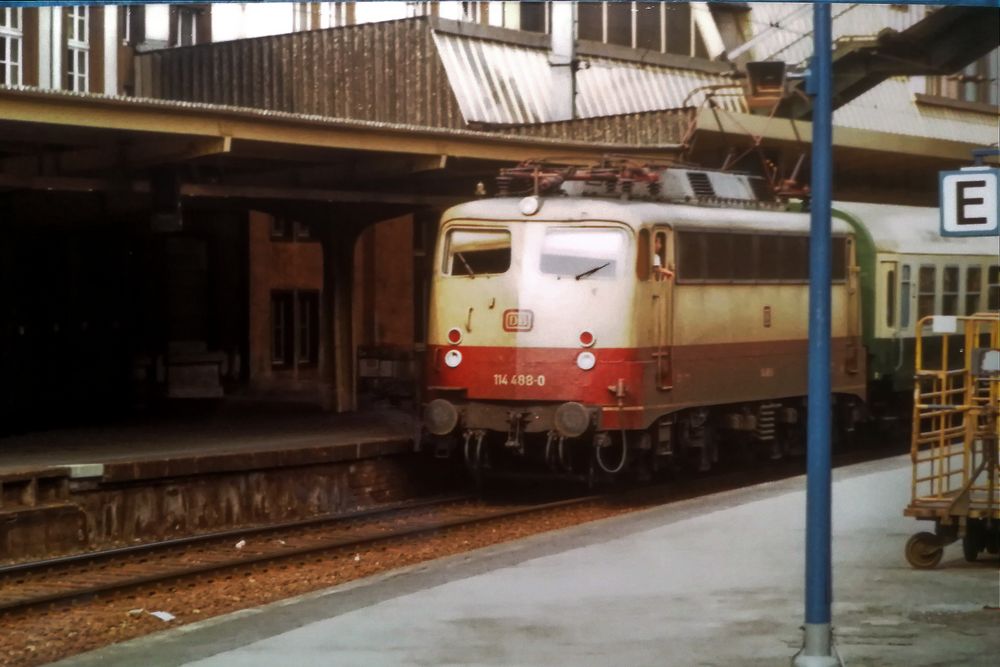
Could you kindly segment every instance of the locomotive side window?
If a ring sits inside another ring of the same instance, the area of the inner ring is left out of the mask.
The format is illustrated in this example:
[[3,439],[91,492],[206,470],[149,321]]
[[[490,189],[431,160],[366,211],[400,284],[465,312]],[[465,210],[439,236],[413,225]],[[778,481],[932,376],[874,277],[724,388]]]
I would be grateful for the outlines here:
[[959,267],[955,266],[946,266],[943,270],[942,303],[941,315],[958,315],[959,283]]
[[910,322],[910,308],[911,286],[911,269],[910,265],[903,265],[901,269],[900,294],[901,309],[900,316],[900,326],[904,328],[908,327]]
[[970,315],[978,311],[979,307],[982,288],[982,267],[978,266],[969,266],[966,270],[966,285],[965,308],[965,314]]
[[576,227],[578,228],[547,228],[542,244],[540,262],[540,269],[542,273],[573,277],[578,280],[596,278],[601,279],[614,278],[623,255],[627,240],[624,231],[616,229]]
[[[679,231],[677,235],[678,245],[678,266],[681,280],[690,281],[747,282],[809,282],[809,237],[784,234],[761,234]],[[832,281],[842,281],[846,279],[848,254],[847,238],[834,237],[832,247]]]
[[918,306],[917,319],[934,314],[935,304],[936,267],[929,265],[923,265],[919,267],[918,282]]
[[994,311],[1000,310],[1000,266],[993,265],[988,268],[988,305],[987,310]]
[[782,277],[782,266],[785,260],[782,251],[782,237],[775,235],[761,235],[759,238],[759,277],[763,280],[777,280]]
[[509,270],[511,259],[511,236],[509,231],[486,229],[451,229],[446,236],[443,272],[447,275],[472,277],[490,274],[501,274]]
[[705,239],[703,233],[682,231],[677,234],[678,250],[678,263],[679,277],[688,280],[704,280],[708,278],[705,266],[705,258],[706,252],[704,243]]
[[[805,237],[796,237],[788,236],[782,238],[783,244],[780,265],[780,278],[787,280],[797,280],[808,279],[809,273],[809,239]],[[833,272],[834,279],[838,279],[835,268]],[[844,239],[834,239],[834,244]]]
[[733,235],[733,244],[734,248],[732,266],[732,276],[734,281],[745,282],[754,280],[756,276],[756,260],[759,242],[757,235]]
[[713,279],[731,280],[732,276],[733,252],[733,234],[706,232],[704,236],[706,249],[705,259],[706,263],[706,276]]

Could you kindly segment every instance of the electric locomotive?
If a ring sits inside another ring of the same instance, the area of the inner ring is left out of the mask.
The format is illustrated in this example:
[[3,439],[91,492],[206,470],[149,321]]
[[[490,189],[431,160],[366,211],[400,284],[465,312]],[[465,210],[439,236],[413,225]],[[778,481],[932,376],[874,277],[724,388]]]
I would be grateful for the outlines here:
[[[804,410],[807,387],[808,216],[764,195],[769,190],[751,176],[698,169],[617,167],[549,170],[535,166],[506,171],[498,182],[505,194],[452,207],[443,216],[435,253],[428,335],[424,425],[439,456],[459,451],[475,475],[538,473],[588,479],[634,471],[642,477],[665,465],[690,464],[704,470],[717,461],[722,447],[777,458],[804,444]],[[834,401],[849,414],[865,397],[865,367],[853,232],[845,221],[833,220],[831,381]],[[517,185],[527,185],[527,196],[509,196]]]

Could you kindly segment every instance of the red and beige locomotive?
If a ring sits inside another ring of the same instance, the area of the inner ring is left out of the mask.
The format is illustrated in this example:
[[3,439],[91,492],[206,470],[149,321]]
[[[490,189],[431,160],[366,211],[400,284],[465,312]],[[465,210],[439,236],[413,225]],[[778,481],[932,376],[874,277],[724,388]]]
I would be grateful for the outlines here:
[[[424,426],[439,453],[459,451],[475,474],[537,472],[581,478],[655,469],[670,461],[687,461],[705,470],[717,459],[720,448],[761,449],[775,457],[802,443],[807,380],[808,214],[790,211],[786,205],[757,196],[763,189],[751,176],[695,169],[613,166],[590,170],[529,166],[505,171],[500,180],[501,196],[457,205],[443,215],[435,256],[429,320]],[[865,398],[865,357],[861,341],[853,236],[847,223],[833,220],[832,387],[835,399],[846,406]],[[503,196],[521,184],[529,186],[529,196]]]

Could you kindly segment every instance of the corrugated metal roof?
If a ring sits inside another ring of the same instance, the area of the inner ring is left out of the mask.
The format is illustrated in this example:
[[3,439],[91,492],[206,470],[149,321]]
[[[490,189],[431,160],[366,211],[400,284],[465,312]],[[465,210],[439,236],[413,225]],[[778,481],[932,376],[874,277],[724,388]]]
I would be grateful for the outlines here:
[[[753,53],[756,60],[781,60],[791,64],[802,64],[813,54],[812,25],[812,5],[799,3],[760,2],[751,4],[750,20],[754,43]],[[850,4],[835,4],[832,9],[832,34],[835,41],[852,38],[874,38],[882,29],[904,30],[924,18],[929,10],[926,6],[854,3]]]
[[998,114],[981,113],[939,106],[923,105],[916,102],[909,81],[903,77],[887,80],[834,112],[833,121],[835,126],[875,131],[908,136],[942,139],[981,145],[991,145],[997,141]]
[[[554,93],[547,50],[435,30],[434,41],[463,115],[467,121],[505,125],[553,121],[551,97]],[[730,79],[717,74],[607,58],[580,56],[580,67],[577,73],[576,114],[581,118],[586,118],[681,108],[695,89],[705,86],[731,83]],[[744,111],[742,99],[721,96],[719,104],[732,111]]]

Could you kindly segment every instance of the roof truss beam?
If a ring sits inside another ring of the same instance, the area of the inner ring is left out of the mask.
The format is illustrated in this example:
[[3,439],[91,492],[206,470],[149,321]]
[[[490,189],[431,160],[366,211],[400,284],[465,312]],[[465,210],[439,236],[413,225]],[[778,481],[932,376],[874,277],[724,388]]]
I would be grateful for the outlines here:
[[169,141],[161,140],[100,148],[92,148],[63,151],[51,151],[9,158],[0,161],[0,173],[25,176],[36,175],[69,175],[112,170],[126,171],[180,162],[185,162],[202,157],[222,155],[231,152],[232,141],[229,136],[200,138],[183,138]]

